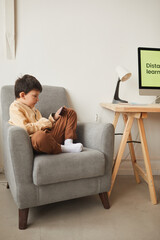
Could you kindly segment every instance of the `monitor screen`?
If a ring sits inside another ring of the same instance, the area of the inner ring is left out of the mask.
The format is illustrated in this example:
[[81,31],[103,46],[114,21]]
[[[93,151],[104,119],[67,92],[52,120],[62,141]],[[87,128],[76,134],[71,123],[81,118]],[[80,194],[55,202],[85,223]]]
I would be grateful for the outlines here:
[[139,82],[139,91],[140,95],[151,95],[160,96],[160,48],[145,48],[139,47],[138,50],[138,62]]

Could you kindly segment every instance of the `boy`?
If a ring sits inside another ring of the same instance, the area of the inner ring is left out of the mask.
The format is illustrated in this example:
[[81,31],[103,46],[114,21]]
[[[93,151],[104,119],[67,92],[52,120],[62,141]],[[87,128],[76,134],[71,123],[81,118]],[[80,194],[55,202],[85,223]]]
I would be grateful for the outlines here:
[[[39,111],[35,108],[35,104],[39,101],[39,95],[42,91],[42,87],[39,81],[34,77],[30,75],[24,75],[23,77],[16,80],[15,85],[15,94],[16,100],[11,104],[9,109],[10,117],[9,123],[23,128],[27,131],[31,138],[31,142],[33,147],[36,152],[39,152],[51,154],[57,154],[63,152],[81,152],[83,148],[83,144],[79,143],[74,144],[73,141],[76,137],[77,116],[74,110],[65,107],[58,109],[55,114],[50,114],[48,119],[43,117]],[[62,110],[63,110],[62,115],[60,115]]]

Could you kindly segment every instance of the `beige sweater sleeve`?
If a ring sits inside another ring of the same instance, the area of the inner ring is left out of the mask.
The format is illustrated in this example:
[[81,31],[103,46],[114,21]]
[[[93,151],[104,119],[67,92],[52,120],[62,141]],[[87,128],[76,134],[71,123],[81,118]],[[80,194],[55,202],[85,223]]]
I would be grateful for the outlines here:
[[35,114],[32,110],[26,111],[26,109],[22,107],[20,107],[14,104],[11,104],[10,109],[10,118],[9,122],[10,124],[18,126],[24,128],[28,133],[30,135],[38,131],[39,130],[43,130],[46,128],[52,128],[54,121],[54,119],[50,116],[50,119],[52,118],[52,121],[50,120],[41,116],[41,114],[37,109],[36,112],[36,116],[35,118]]

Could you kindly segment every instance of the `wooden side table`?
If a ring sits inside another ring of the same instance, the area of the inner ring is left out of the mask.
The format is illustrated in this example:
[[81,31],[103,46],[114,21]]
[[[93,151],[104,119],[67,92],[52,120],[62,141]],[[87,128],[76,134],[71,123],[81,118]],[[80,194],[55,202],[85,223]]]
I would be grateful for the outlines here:
[[[113,123],[114,127],[116,128],[116,127],[120,114],[122,114],[125,125],[124,131],[116,158],[114,167],[113,168],[112,179],[111,184],[111,188],[108,194],[110,195],[116,178],[117,174],[122,158],[125,148],[127,141],[128,141],[129,148],[135,177],[137,183],[140,183],[140,180],[139,175],[145,180],[148,185],[150,194],[151,201],[153,204],[157,204],[157,200],[156,195],[154,183],[151,167],[150,160],[145,132],[143,121],[144,118],[147,118],[147,113],[155,112],[156,113],[160,112],[160,107],[158,104],[144,105],[138,105],[120,104],[104,103],[100,103],[101,106],[105,108],[114,112],[115,112],[115,115]],[[137,120],[141,143],[145,166],[146,170],[146,172],[140,167],[136,161],[136,159],[133,145],[132,141],[131,130],[134,119],[136,119]]]

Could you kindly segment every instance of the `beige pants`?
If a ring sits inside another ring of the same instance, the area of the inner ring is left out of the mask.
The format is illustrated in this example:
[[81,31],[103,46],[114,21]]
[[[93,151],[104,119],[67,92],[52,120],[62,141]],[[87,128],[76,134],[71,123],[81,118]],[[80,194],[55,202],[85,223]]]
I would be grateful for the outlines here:
[[75,111],[69,108],[65,108],[64,114],[56,121],[52,129],[51,130],[47,130],[41,131],[43,130],[38,131],[32,135],[31,140],[33,148],[38,152],[41,152],[51,154],[57,154],[62,152],[61,149],[61,144],[63,144],[65,139],[76,139],[76,138],[77,116]]

